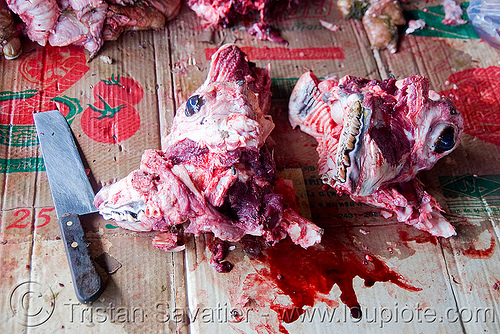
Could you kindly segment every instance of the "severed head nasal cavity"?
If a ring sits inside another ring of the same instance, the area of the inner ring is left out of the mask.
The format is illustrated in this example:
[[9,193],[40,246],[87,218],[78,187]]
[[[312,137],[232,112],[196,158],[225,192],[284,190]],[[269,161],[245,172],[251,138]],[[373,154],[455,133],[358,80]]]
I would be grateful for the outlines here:
[[188,118],[189,117],[199,112],[201,108],[205,102],[203,98],[198,95],[193,95],[188,99],[186,103],[185,114]]
[[437,153],[443,153],[452,149],[455,145],[455,129],[450,126],[445,127],[438,137],[436,142],[434,151]]

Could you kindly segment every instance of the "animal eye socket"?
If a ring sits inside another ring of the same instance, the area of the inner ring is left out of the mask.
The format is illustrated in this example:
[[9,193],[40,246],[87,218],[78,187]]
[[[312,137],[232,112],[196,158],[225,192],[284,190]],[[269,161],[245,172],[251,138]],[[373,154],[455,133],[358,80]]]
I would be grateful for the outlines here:
[[203,98],[198,95],[192,95],[187,101],[185,110],[185,114],[188,118],[189,117],[199,112],[201,108],[205,102]]
[[442,153],[451,150],[455,145],[455,140],[454,142],[455,135],[455,131],[453,127],[447,126],[441,133],[437,139],[436,143],[435,144],[435,150],[433,150],[437,153]]

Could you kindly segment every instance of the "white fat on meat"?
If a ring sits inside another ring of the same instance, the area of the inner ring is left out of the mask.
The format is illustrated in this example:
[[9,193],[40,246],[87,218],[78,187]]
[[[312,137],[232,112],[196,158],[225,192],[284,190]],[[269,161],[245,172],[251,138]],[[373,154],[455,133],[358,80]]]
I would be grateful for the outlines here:
[[46,44],[48,38],[56,23],[59,16],[60,10],[56,0],[6,0],[8,6],[14,13],[18,14],[25,24],[26,24],[28,37],[32,40],[43,46]]
[[72,44],[78,45],[82,45],[87,39],[88,27],[81,22],[76,16],[74,12],[70,10],[67,10],[62,12],[55,26],[52,35],[51,33],[48,40],[51,46],[64,46]]
[[[136,29],[140,30],[149,29],[157,29],[164,26],[166,20],[172,19],[179,13],[181,5],[180,0],[107,1],[96,0],[6,0],[8,7],[19,16],[26,26],[26,33],[30,39],[43,46],[48,42],[53,46],[81,45],[90,52],[90,57],[94,57],[104,43],[105,38],[116,40],[123,31]],[[104,25],[108,21],[107,35],[104,37]],[[109,10],[108,2],[114,6],[113,10]],[[120,10],[116,10],[118,5]]]
[[232,5],[232,2],[226,2],[225,5],[215,7],[211,4],[206,4],[202,1],[196,0],[191,0],[187,2],[188,6],[200,16],[203,20],[204,25],[207,26],[211,25],[215,25],[224,20],[228,13]]
[[[247,85],[231,82],[218,82],[208,84],[208,87],[203,86],[192,95],[197,96],[200,106],[200,111],[188,116],[182,112],[178,114],[174,120],[171,131],[168,138],[167,145],[173,145],[187,138],[194,141],[215,151],[222,152],[233,150],[243,147],[252,147],[256,148],[262,146],[274,127],[271,117],[263,114],[260,109],[256,95],[249,90]],[[191,100],[189,100],[180,107],[181,111],[186,109]]]
[[156,9],[164,15],[166,20],[169,21],[173,19],[178,15],[180,11],[182,6],[182,2],[179,0],[147,0],[147,3]]
[[49,38],[49,43],[53,46],[64,46],[72,44],[84,46],[91,54],[92,58],[101,47],[103,43],[102,33],[103,27],[106,17],[108,5],[105,1],[96,0],[86,1],[66,0],[60,4],[63,9]]
[[460,5],[458,4],[453,0],[443,0],[443,9],[445,13],[445,18],[442,20],[443,24],[454,26],[462,25],[467,23],[467,21],[462,19],[463,13],[463,11]]

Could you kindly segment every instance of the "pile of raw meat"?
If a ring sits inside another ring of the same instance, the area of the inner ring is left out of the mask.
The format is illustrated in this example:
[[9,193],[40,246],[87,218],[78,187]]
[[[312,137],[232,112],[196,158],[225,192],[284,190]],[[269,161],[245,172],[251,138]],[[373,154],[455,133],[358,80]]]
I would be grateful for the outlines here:
[[188,6],[203,20],[203,24],[207,27],[212,26],[218,26],[227,27],[244,17],[248,18],[257,14],[261,20],[253,24],[248,31],[252,35],[256,36],[260,40],[267,40],[281,44],[288,44],[270,24],[285,10],[294,5],[298,5],[299,0],[243,0],[239,1],[227,0],[187,0]]
[[336,189],[339,194],[348,194],[354,201],[369,204],[383,209],[382,213],[386,218],[395,214],[398,220],[437,236],[449,237],[455,234],[455,230],[441,214],[442,210],[436,200],[423,189],[423,185],[415,176],[419,171],[432,168],[437,161],[455,149],[460,144],[460,136],[463,130],[463,119],[449,100],[429,89],[429,79],[417,75],[401,80],[390,79],[382,81],[346,76],[340,79],[327,79],[320,81],[309,71],[301,76],[292,93],[289,104],[289,119],[293,127],[297,126],[318,140],[319,170],[324,182]]
[[[140,167],[118,182],[103,188],[96,196],[94,203],[104,218],[116,220],[121,227],[137,231],[161,231],[153,240],[154,246],[166,250],[182,250],[178,237],[180,226],[186,223],[184,232],[198,235],[202,232],[210,232],[223,241],[238,241],[246,235],[261,236],[267,243],[272,245],[289,236],[293,242],[305,248],[321,241],[322,230],[311,222],[299,216],[276,190],[287,188],[285,181],[277,177],[275,165],[272,155],[265,142],[275,125],[268,113],[270,106],[270,68],[257,68],[236,45],[224,45],[214,54],[207,79],[176,112],[171,132],[166,139],[166,150],[149,150],[144,153]],[[229,271],[228,263],[222,261],[224,256],[215,255],[212,264],[218,271]],[[215,246],[215,253],[223,254],[224,246]]]
[[23,31],[30,39],[43,46],[48,42],[51,46],[64,46],[72,44],[84,46],[90,53],[93,58],[105,41],[117,39],[123,31],[131,30],[157,29],[164,26],[165,22],[174,18],[180,10],[181,5],[180,0],[44,0],[0,0],[0,14],[5,2],[10,10],[19,16],[24,24]]

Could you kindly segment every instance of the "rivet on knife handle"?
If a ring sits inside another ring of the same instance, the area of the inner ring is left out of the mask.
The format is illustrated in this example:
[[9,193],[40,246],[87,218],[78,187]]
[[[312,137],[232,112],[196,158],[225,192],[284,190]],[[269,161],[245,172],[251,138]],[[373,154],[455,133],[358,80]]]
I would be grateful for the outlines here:
[[102,286],[101,278],[97,272],[95,267],[91,259],[88,247],[88,243],[85,237],[78,215],[74,214],[67,214],[59,218],[59,223],[66,252],[71,271],[73,282],[78,300],[83,303],[88,303],[98,299]]

